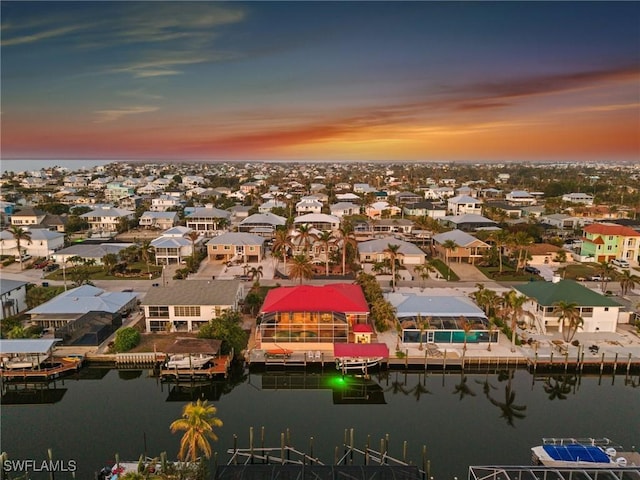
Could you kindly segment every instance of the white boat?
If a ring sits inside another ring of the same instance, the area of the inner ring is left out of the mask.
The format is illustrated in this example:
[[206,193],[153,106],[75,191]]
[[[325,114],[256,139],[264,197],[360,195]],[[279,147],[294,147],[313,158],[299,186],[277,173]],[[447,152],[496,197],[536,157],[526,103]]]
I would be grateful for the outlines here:
[[622,467],[627,466],[627,458],[617,450],[613,443],[608,438],[597,439],[552,438],[554,439],[543,439],[543,444],[532,448],[532,460],[534,465],[538,465],[554,467],[572,467],[601,468]]
[[369,358],[359,357],[340,357],[335,359],[336,369],[341,371],[350,370],[360,370],[364,371],[369,368],[376,366],[383,360],[383,357],[373,357]]
[[29,355],[25,356],[20,356],[7,359],[4,359],[3,363],[3,367],[7,369],[31,369],[36,367],[42,363],[47,358],[36,356]]
[[214,355],[198,354],[187,355],[181,354],[170,355],[166,365],[170,369],[195,369],[204,367],[206,364],[214,359]]

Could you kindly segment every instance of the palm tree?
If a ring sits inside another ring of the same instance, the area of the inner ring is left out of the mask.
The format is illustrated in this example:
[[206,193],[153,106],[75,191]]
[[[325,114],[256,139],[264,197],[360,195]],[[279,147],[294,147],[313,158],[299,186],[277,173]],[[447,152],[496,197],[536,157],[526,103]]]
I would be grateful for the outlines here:
[[499,272],[502,273],[503,269],[503,250],[505,246],[509,243],[510,239],[510,235],[507,231],[503,230],[498,230],[500,231],[495,232],[491,237],[498,251],[499,263]]
[[151,245],[151,240],[144,240],[140,246],[140,253],[141,257],[147,268],[147,273],[149,277],[151,277],[150,268],[150,264],[154,254],[156,250]]
[[316,236],[313,232],[311,226],[307,224],[300,224],[296,229],[299,246],[302,246],[303,250],[305,254],[307,253]]
[[328,276],[329,274],[329,261],[330,245],[335,244],[335,239],[334,235],[332,231],[324,231],[316,236],[317,240],[322,246],[325,256],[325,275]]
[[613,266],[607,262],[599,262],[598,272],[601,276],[601,291],[604,292],[606,291],[607,283],[617,272]]
[[352,225],[348,220],[343,220],[340,226],[337,231],[338,237],[337,242],[342,243],[342,275],[345,276],[346,274],[346,265],[347,249],[350,244],[353,248],[357,248],[357,241],[355,238],[354,230]]
[[260,284],[260,279],[263,275],[263,268],[261,265],[257,267],[252,267],[249,271],[250,278],[255,281],[254,286],[259,288]]
[[491,352],[491,346],[493,335],[496,332],[497,328],[492,318],[489,318],[489,322],[488,331],[489,338],[487,350]]
[[519,247],[516,264],[516,273],[520,268],[524,268],[527,260],[528,252],[527,247],[533,243],[534,239],[525,232],[521,231],[515,234],[513,238],[513,242],[514,246]]
[[12,225],[9,230],[13,236],[16,242],[16,246],[18,253],[19,258],[20,270],[24,269],[23,268],[23,257],[21,249],[21,242],[26,240],[27,244],[32,244],[31,236],[31,232],[22,228],[21,226]]
[[421,265],[414,266],[414,269],[418,274],[422,281],[422,285],[421,286],[423,290],[426,285],[426,280],[430,279],[430,273],[434,271],[434,268],[430,261],[426,263]]
[[118,257],[116,254],[112,253],[108,253],[102,257],[102,262],[104,266],[107,273],[111,275],[113,272],[115,267],[118,263]]
[[505,314],[510,318],[510,327],[512,331],[511,346],[511,351],[515,353],[515,347],[516,329],[519,317],[524,313],[523,306],[528,299],[525,295],[518,295],[513,289],[511,291],[503,293],[503,306]]
[[218,438],[212,429],[220,427],[224,424],[219,418],[215,417],[217,410],[214,405],[209,405],[207,400],[203,401],[199,399],[195,403],[192,402],[186,405],[183,409],[181,418],[174,421],[170,426],[171,432],[184,431],[180,444],[180,449],[177,456],[184,461],[196,461],[201,451],[206,458],[210,458],[212,453],[209,439],[216,441]]
[[621,293],[623,296],[627,294],[629,290],[632,290],[640,281],[640,276],[632,274],[630,270],[624,270],[619,276],[619,280],[621,288]]
[[282,254],[284,263],[284,274],[287,275],[287,251],[293,247],[290,236],[287,230],[283,229],[278,229],[275,233],[273,241],[272,252]]
[[191,253],[192,262],[191,264],[192,268],[195,263],[196,254],[195,243],[198,239],[200,235],[197,231],[193,230],[187,234],[187,238],[191,241],[191,248],[192,246]]
[[396,281],[396,262],[398,255],[399,250],[401,245],[393,244],[388,244],[386,249],[385,247],[383,253],[388,254],[391,265],[392,279],[392,291],[396,292],[395,291]]
[[578,329],[582,327],[584,320],[580,315],[580,311],[576,302],[556,301],[553,305],[554,309],[553,311],[554,315],[558,316],[563,335],[563,340],[570,343]]
[[463,353],[463,357],[466,352],[467,348],[467,339],[468,335],[470,332],[472,327],[472,323],[467,320],[464,316],[460,316],[459,319],[459,324],[461,327],[464,333]]
[[307,256],[303,254],[293,256],[292,263],[290,268],[289,277],[292,279],[299,279],[301,285],[304,279],[309,279],[313,278],[313,266],[311,262]]
[[449,240],[444,241],[442,245],[442,246],[445,250],[448,269],[447,276],[447,280],[450,280],[450,256],[452,252],[458,248],[458,247],[457,243],[453,240],[451,239],[447,239]]

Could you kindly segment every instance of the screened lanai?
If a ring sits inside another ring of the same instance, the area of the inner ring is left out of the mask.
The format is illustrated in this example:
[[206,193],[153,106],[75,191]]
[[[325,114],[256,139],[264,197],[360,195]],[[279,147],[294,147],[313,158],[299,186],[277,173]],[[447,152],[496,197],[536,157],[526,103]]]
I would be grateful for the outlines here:
[[343,343],[349,340],[350,329],[354,325],[368,322],[369,310],[360,286],[351,284],[333,284],[321,286],[306,285],[295,287],[281,287],[269,291],[258,318],[258,333],[262,343]]
[[402,342],[407,343],[463,343],[466,337],[466,343],[497,342],[498,336],[497,332],[490,331],[487,318],[483,311],[472,302],[469,298],[461,296],[446,296],[442,295],[434,296],[411,293],[401,294],[395,294],[389,295],[389,300],[396,309],[397,318],[402,328]]

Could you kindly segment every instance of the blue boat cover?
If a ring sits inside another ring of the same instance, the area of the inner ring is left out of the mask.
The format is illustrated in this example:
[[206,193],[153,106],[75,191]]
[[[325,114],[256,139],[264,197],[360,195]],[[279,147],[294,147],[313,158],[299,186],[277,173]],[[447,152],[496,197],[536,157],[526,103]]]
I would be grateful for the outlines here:
[[545,452],[551,456],[554,460],[571,461],[575,462],[579,461],[583,462],[604,463],[609,463],[610,459],[606,453],[600,448],[596,446],[588,446],[577,444],[571,444],[567,445],[544,445],[543,448]]

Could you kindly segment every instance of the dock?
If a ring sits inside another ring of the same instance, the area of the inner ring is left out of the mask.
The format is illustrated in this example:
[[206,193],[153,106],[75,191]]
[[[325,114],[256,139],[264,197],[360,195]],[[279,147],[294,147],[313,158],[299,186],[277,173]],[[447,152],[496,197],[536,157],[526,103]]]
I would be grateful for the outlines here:
[[73,359],[65,357],[66,358],[53,358],[48,362],[36,368],[24,369],[4,369],[0,370],[0,378],[9,381],[44,381],[53,380],[68,374],[78,371],[81,367],[83,362],[81,358]]
[[159,373],[162,378],[178,380],[191,379],[208,378],[210,379],[219,376],[227,377],[231,362],[231,355],[223,355],[218,357],[213,361],[211,366],[204,368],[178,368],[170,369],[161,367]]

